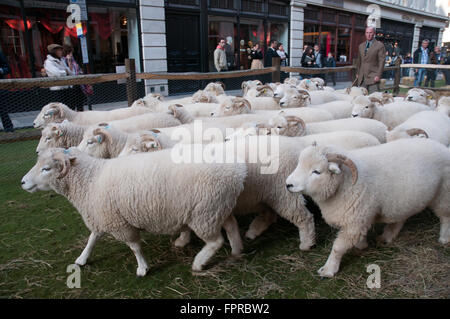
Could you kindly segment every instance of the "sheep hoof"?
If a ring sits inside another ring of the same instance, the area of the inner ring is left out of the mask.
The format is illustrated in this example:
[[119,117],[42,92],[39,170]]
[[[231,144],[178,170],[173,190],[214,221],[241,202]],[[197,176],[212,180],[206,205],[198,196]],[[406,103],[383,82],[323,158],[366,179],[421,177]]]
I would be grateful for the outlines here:
[[193,264],[192,269],[193,272],[196,273],[201,272],[203,268],[201,265],[197,265]]
[[325,266],[322,266],[318,271],[318,275],[319,273],[320,277],[330,278],[334,277],[335,274],[336,273],[330,270]]
[[78,266],[83,266],[87,263],[87,259],[84,258],[80,256],[80,257],[77,258],[75,262],[75,264],[80,265]]
[[439,240],[440,243],[446,245],[444,244],[448,244],[450,241],[448,238],[446,238],[440,237]]
[[177,238],[174,243],[174,246],[178,248],[182,248],[186,246],[189,242],[179,238]]
[[146,267],[138,267],[136,273],[138,277],[144,277],[146,275],[148,268]]
[[386,238],[382,235],[379,236],[377,236],[376,239],[377,244],[383,245],[388,244],[393,240],[390,240]]
[[315,244],[311,243],[302,243],[299,245],[299,249],[302,251],[307,251],[311,249],[311,247]]
[[251,240],[254,240],[257,236],[258,235],[253,232],[249,230],[245,233],[245,237]]

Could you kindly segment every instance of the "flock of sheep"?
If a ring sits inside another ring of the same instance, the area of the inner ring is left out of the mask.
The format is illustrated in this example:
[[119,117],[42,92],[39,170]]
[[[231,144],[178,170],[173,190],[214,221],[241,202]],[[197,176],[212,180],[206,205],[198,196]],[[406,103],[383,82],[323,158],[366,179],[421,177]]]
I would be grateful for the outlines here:
[[[342,256],[352,247],[367,248],[366,234],[374,223],[386,223],[380,240],[389,243],[397,236],[407,218],[429,206],[441,220],[439,243],[447,244],[450,240],[450,97],[438,98],[432,91],[412,88],[405,98],[394,97],[390,94],[378,92],[368,95],[366,89],[354,87],[342,91],[329,88],[318,78],[303,80],[289,78],[283,83],[262,84],[259,80],[242,82],[242,96],[227,96],[221,82],[211,83],[190,97],[166,101],[159,95],[151,94],[134,102],[131,107],[108,111],[75,112],[62,103],[51,103],[44,106],[33,124],[43,132],[37,148],[37,164],[22,178],[22,188],[27,191],[52,190],[66,197],[78,210],[91,233],[86,247],[76,261],[77,265],[84,265],[101,235],[107,233],[126,243],[135,255],[138,263],[137,276],[144,276],[149,268],[142,253],[139,234],[141,230],[162,234],[180,234],[173,244],[180,248],[190,243],[191,230],[206,243],[194,260],[192,269],[199,272],[223,244],[222,227],[230,243],[232,255],[240,255],[243,248],[236,215],[258,213],[244,235],[252,240],[267,229],[280,216],[298,226],[301,250],[309,250],[314,246],[316,237],[313,215],[306,209],[304,195],[309,195],[319,207],[326,223],[340,229],[327,262],[318,272],[322,277],[332,277],[337,273]],[[214,151],[237,152],[238,161],[203,163],[190,162],[176,163],[173,159],[173,148],[189,148],[193,145],[206,145]],[[277,146],[269,155],[270,160],[278,162],[277,170],[269,174],[260,173],[267,162],[253,158],[262,142]],[[205,134],[212,128],[222,134]],[[173,137],[181,131],[185,133],[178,140]],[[198,119],[202,125],[198,133]]]

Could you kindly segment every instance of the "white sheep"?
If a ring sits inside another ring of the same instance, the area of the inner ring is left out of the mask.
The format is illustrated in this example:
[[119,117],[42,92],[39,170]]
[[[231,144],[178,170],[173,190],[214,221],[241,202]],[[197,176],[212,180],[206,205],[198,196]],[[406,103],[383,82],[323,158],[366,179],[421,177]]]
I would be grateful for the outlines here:
[[297,86],[300,82],[301,81],[297,78],[293,77],[290,77],[286,78],[283,82],[283,84],[286,84],[290,86]]
[[94,158],[70,148],[68,154],[62,149],[49,149],[39,156],[36,165],[22,178],[22,188],[30,193],[39,190],[52,190],[64,196],[71,202],[81,215],[85,224],[91,232],[87,246],[74,263],[84,266],[97,240],[106,232],[115,238],[126,243],[134,253],[138,262],[137,275],[144,276],[149,268],[141,251],[140,231],[144,230],[159,234],[174,234],[185,228],[193,230],[206,244],[196,256],[192,266],[193,271],[200,271],[222,245],[224,240],[221,234],[221,227],[225,228],[232,247],[232,254],[240,254],[242,247],[238,226],[232,214],[237,199],[244,187],[243,183],[246,175],[246,164],[212,164],[173,163],[170,159],[171,150],[140,154],[107,160]]
[[150,112],[151,108],[147,108],[143,99],[138,99],[132,107],[121,108],[108,111],[91,111],[77,112],[70,109],[69,107],[62,103],[53,102],[45,105],[37,116],[33,123],[34,128],[43,128],[46,124],[54,122],[61,122],[65,119],[76,124],[87,125],[92,125],[104,121],[118,120],[127,118]]
[[432,108],[432,109],[436,108],[436,105],[438,101],[438,97],[434,91],[427,89],[413,88],[409,90],[406,96],[404,97],[404,101],[420,103],[428,106]]
[[378,121],[370,119],[362,118],[329,120],[331,121],[306,123],[299,117],[286,115],[285,111],[282,112],[268,121],[266,125],[269,129],[273,129],[273,132],[279,135],[290,136],[301,136],[322,133],[347,130],[365,132],[370,134],[378,139],[380,143],[384,143],[386,140],[385,133],[387,129],[386,125]]
[[[330,144],[337,145],[346,149],[350,149],[379,144],[375,138],[367,134],[359,132],[338,132],[338,134],[330,133],[314,135],[307,137],[259,136],[249,136],[225,143],[225,149],[223,153],[227,154],[232,153],[245,160],[248,165],[248,173],[244,183],[244,190],[238,199],[233,213],[237,215],[249,214],[256,211],[260,214],[253,220],[245,236],[251,239],[256,238],[274,222],[277,214],[291,222],[298,227],[300,239],[300,250],[309,250],[315,243],[314,219],[304,204],[304,198],[292,196],[289,192],[282,191],[285,186],[285,181],[287,177],[297,164],[300,152],[314,141]],[[189,242],[190,237],[188,231],[182,233],[177,240],[181,247]],[[216,145],[210,143],[209,147],[216,150]],[[269,170],[265,173],[261,173],[264,168]],[[267,149],[267,153],[261,151]]]
[[352,117],[359,117],[375,119],[384,123],[387,127],[392,129],[402,123],[415,113],[429,110],[429,107],[425,106],[424,104],[412,102],[397,102],[381,105],[379,100],[363,96],[358,96],[354,98],[353,103]]
[[441,112],[445,114],[450,117],[450,96],[444,96],[439,99],[437,108],[435,109],[439,112]]
[[392,93],[384,92],[374,92],[368,95],[369,98],[374,98],[379,100],[383,103],[381,104],[386,104],[395,102],[395,98],[393,97]]
[[205,92],[209,92],[215,95],[215,96],[224,95],[225,95],[225,88],[226,88],[224,83],[220,81],[215,81],[217,82],[212,82],[208,84],[207,85],[204,89]]
[[352,113],[353,107],[352,103],[350,101],[346,101],[338,100],[339,101],[327,102],[329,103],[319,104],[314,105],[312,104],[308,107],[324,110],[332,114],[335,119],[342,119],[351,117]]
[[118,156],[119,157],[137,154],[138,153],[142,153],[156,151],[163,149],[167,149],[173,147],[178,143],[170,138],[170,137],[156,129],[153,130],[134,133],[129,134],[125,145],[122,150]]
[[168,107],[169,109],[168,113],[153,113],[153,112],[140,115],[121,120],[111,121],[107,122],[111,127],[115,128],[124,132],[135,132],[160,127],[171,127],[192,122],[193,118],[189,113],[181,111],[182,107],[179,105],[172,105]]
[[52,123],[48,124],[43,128],[42,133],[40,140],[36,149],[37,154],[49,148],[53,148],[57,147],[68,148],[73,146],[77,146],[83,138],[83,134],[89,126],[85,126],[79,125],[65,120],[61,123]]
[[263,85],[261,81],[259,80],[250,80],[248,81],[244,81],[241,83],[241,87],[243,95],[244,96],[246,95],[247,91],[254,87],[261,86]]
[[450,146],[450,118],[441,112],[431,111],[424,111],[415,114],[410,117],[404,122],[396,127],[392,130],[386,132],[386,139],[388,142],[402,138],[423,137],[432,139],[438,141],[446,146]]
[[193,94],[192,99],[192,103],[188,103],[190,104],[195,103],[219,103],[219,102],[216,96],[213,92],[202,90],[198,90],[197,92]]
[[389,243],[395,238],[408,218],[422,211],[427,207],[432,209],[441,220],[440,243],[447,244],[450,240],[450,158],[450,151],[441,144],[428,139],[411,140],[403,139],[386,144],[349,151],[336,151],[329,147],[310,146],[301,153],[297,167],[286,181],[286,186],[289,191],[309,195],[320,208],[322,216],[328,224],[339,229],[338,234],[326,263],[318,272],[321,277],[332,277],[337,273],[342,256],[353,246],[362,249],[367,247],[366,235],[373,223],[387,223],[379,240]]

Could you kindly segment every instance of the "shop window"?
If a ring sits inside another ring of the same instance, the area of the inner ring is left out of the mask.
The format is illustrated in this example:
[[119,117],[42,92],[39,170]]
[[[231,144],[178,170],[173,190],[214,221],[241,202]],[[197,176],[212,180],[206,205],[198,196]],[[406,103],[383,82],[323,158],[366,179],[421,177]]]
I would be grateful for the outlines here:
[[342,26],[351,26],[352,22],[351,16],[346,14],[339,14],[339,25]]
[[267,40],[266,42],[268,46],[270,42],[270,40],[277,40],[278,42],[283,44],[283,47],[286,52],[289,52],[288,44],[288,24],[286,23],[277,23],[269,22],[268,25]]
[[335,57],[336,41],[335,36],[336,28],[331,26],[322,26],[321,30],[320,39],[320,43],[321,51],[324,55],[325,57],[331,52]]
[[208,46],[209,58],[209,72],[215,72],[216,70],[214,64],[214,55],[213,53],[217,47],[220,39],[222,38],[226,40],[227,44],[226,50],[227,56],[227,63],[230,63],[230,68],[233,69],[238,65],[239,48],[238,46],[239,40],[237,36],[237,26],[235,18],[230,18],[214,16],[209,16]]
[[239,39],[240,49],[240,61],[241,69],[250,69],[250,61],[248,58],[249,53],[249,49],[258,43],[264,55],[265,55],[265,49],[264,28],[261,20],[254,20],[241,18]]
[[288,7],[285,3],[269,2],[268,7],[268,11],[269,15],[275,16],[279,16],[288,17],[289,15],[289,5]]
[[316,9],[307,7],[305,8],[304,9],[304,19],[316,22],[318,22],[320,18],[319,16],[320,12]]
[[361,15],[355,15],[355,27],[364,28],[366,27],[367,16]]
[[193,6],[198,7],[199,5],[199,1],[201,0],[166,0],[166,6]]
[[319,43],[319,25],[313,24],[305,24],[304,31],[304,45],[313,46],[318,43]]
[[322,14],[322,21],[323,23],[336,24],[336,12],[331,10],[324,10]]
[[350,63],[350,56],[349,58],[350,50],[350,28],[338,28],[337,54],[336,61],[340,62],[341,63]]

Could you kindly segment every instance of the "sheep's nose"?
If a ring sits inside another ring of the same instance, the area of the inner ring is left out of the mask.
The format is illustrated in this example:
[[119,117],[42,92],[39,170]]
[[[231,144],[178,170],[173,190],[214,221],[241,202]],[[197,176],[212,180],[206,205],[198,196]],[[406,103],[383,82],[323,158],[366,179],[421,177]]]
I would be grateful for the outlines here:
[[412,97],[410,96],[406,99],[411,100],[412,100]]
[[211,116],[214,116],[214,113],[211,113]]
[[357,117],[359,115],[355,114],[352,114],[352,117]]
[[291,184],[286,184],[286,187],[289,191],[290,189],[291,188],[294,186]]
[[21,185],[24,185],[25,183],[26,182],[22,180],[21,183]]

